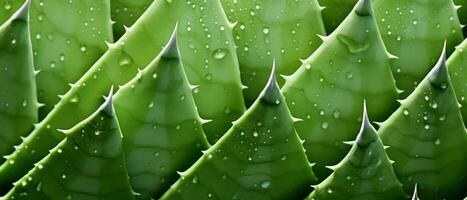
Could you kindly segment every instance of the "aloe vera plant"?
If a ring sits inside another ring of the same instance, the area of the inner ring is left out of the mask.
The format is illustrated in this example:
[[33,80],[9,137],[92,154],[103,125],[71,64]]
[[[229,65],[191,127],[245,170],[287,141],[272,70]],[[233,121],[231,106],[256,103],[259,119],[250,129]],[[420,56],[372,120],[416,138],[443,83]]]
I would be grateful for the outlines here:
[[398,180],[395,174],[390,160],[385,152],[385,148],[376,131],[369,121],[366,109],[366,104],[364,107],[362,125],[357,137],[351,149],[344,159],[338,164],[332,167],[333,173],[317,186],[315,186],[315,190],[306,198],[309,200],[327,200],[331,199],[336,200],[340,199],[345,200],[349,199],[388,200],[392,199],[397,200],[406,199],[407,197],[402,188],[402,184]]
[[[110,16],[110,0],[97,1],[93,0],[66,1],[60,0],[33,0],[31,6],[31,34],[34,53],[34,62],[36,69],[41,71],[36,77],[38,92],[38,98],[40,103],[45,104],[40,109],[40,118],[43,119],[46,115],[60,99],[58,95],[62,95],[69,90],[71,86],[69,84],[77,81],[107,49],[106,42],[112,42],[112,30]],[[65,12],[67,22],[63,24],[63,16]]]
[[15,183],[14,188],[3,198],[7,200],[19,199],[23,200],[30,199],[38,200],[61,199],[104,199],[129,200],[133,199],[133,193],[130,186],[125,165],[125,160],[122,145],[122,136],[114,112],[112,104],[111,93],[106,102],[93,114],[88,118],[81,122],[71,129],[63,132],[68,136],[57,146],[51,150],[50,154],[36,164],[34,168],[26,175]]
[[167,48],[147,67],[131,81],[121,88],[115,96],[114,104],[124,138],[124,148],[130,181],[135,192],[139,193],[136,199],[147,199],[160,197],[178,177],[177,171],[185,170],[202,155],[201,151],[207,149],[208,143],[202,129],[202,121],[197,113],[191,89],[184,73],[174,35]]
[[270,64],[274,58],[277,63],[278,69],[278,73],[288,75],[292,74],[300,64],[300,58],[304,58],[313,52],[322,43],[317,34],[321,35],[325,35],[324,27],[321,16],[321,8],[316,0],[259,1],[241,0],[222,0],[223,4],[230,21],[237,23],[234,29],[234,32],[240,66],[242,81],[247,87],[244,91],[245,100],[248,106],[253,103],[262,89],[262,87],[267,81],[270,70]]
[[441,50],[442,45],[447,39],[447,51],[449,55],[454,49],[455,45],[460,43],[463,39],[461,27],[455,6],[452,0],[429,0],[425,1],[407,0],[374,0],[375,12],[382,35],[384,41],[389,51],[399,58],[391,63],[393,73],[398,87],[404,91],[403,97],[408,96],[420,82],[430,69],[436,62]]
[[456,94],[458,100],[461,105],[461,112],[463,117],[464,125],[467,124],[467,70],[467,39],[463,43],[456,47],[456,51],[451,55],[447,62],[447,64],[452,82],[452,85]]
[[330,33],[336,29],[340,24],[347,16],[355,5],[357,1],[358,0],[319,0],[320,5],[324,7],[323,12],[322,10],[323,20],[324,24],[327,32]]
[[[33,58],[29,30],[29,19],[28,11],[30,1],[27,1],[7,22],[0,27],[0,125],[2,129],[0,132],[0,156],[6,155],[14,151],[13,146],[21,143],[21,137],[27,135],[37,121],[37,114],[38,106],[36,92],[36,86],[34,80],[34,75]],[[4,158],[0,158],[0,161],[4,161]]]
[[[63,139],[65,135],[56,129],[69,129],[93,112],[101,103],[100,97],[108,91],[112,85],[122,85],[134,77],[139,68],[144,68],[154,57],[166,43],[177,19],[180,25],[178,34],[180,43],[182,59],[188,75],[201,75],[199,80],[194,79],[191,83],[199,85],[194,95],[201,117],[213,120],[203,126],[208,136],[215,138],[230,126],[230,122],[243,112],[244,107],[241,95],[241,87],[239,73],[236,67],[236,54],[233,48],[233,40],[230,33],[231,27],[226,19],[219,1],[193,1],[189,4],[179,1],[158,1],[154,2],[132,28],[128,29],[126,34],[115,44],[109,45],[109,49],[71,88],[54,107],[45,119],[41,121],[14,153],[8,156],[6,161],[0,167],[0,188],[8,188],[11,182],[16,180],[32,168],[33,164],[45,156],[50,149]],[[215,27],[224,27],[224,31],[205,32],[204,26]],[[209,62],[208,69],[204,68],[206,61],[199,59],[201,55]],[[192,5],[198,5],[197,9],[193,9]],[[216,56],[220,50],[222,56]],[[198,22],[201,17],[202,22]]]
[[382,121],[396,108],[398,95],[390,69],[390,55],[386,50],[379,33],[373,13],[370,0],[360,0],[351,13],[337,29],[329,36],[325,38],[323,45],[312,54],[292,76],[286,78],[286,83],[282,89],[293,116],[304,120],[295,124],[297,131],[301,138],[305,140],[304,146],[307,151],[307,155],[310,161],[316,164],[314,168],[318,177],[322,180],[332,172],[324,166],[337,164],[351,148],[342,142],[353,140],[358,132],[362,113],[361,107],[363,100],[367,99],[370,118]]
[[210,198],[221,199],[296,199],[303,198],[311,188],[309,186],[315,179],[310,165],[301,146],[301,142],[293,127],[293,120],[282,96],[275,80],[275,73],[273,72],[269,81],[257,100],[234,124],[232,128],[215,144],[187,171],[180,173],[181,177],[160,199],[206,199]]
[[461,115],[446,66],[446,51],[444,50],[438,62],[411,95],[401,103],[401,107],[386,121],[381,125],[379,132],[384,144],[390,146],[387,150],[388,156],[395,161],[394,168],[397,176],[404,186],[406,192],[413,191],[413,185],[418,184],[421,199],[459,199],[465,195],[467,184],[467,142],[467,132],[463,124]]
[[124,0],[111,0],[111,6],[112,20],[116,22],[113,27],[114,38],[120,38],[125,32],[125,27],[129,27],[133,25],[136,21],[144,12],[151,4],[155,0],[130,0],[132,1]]

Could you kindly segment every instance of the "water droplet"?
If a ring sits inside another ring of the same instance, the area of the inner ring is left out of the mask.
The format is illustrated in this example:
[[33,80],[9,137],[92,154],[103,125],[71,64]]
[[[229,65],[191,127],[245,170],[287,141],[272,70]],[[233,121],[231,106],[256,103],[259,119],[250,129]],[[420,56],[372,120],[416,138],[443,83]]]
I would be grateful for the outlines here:
[[288,156],[287,155],[283,155],[279,158],[283,161],[286,160]]
[[333,116],[335,119],[339,119],[341,114],[340,111],[336,110],[333,112]]
[[333,193],[333,190],[330,188],[329,188],[325,191],[328,191],[326,192],[330,194]]
[[323,129],[327,129],[329,125],[328,122],[322,122],[321,126]]
[[268,28],[270,27],[263,27],[262,30],[263,34],[269,34],[270,29]]
[[67,177],[67,175],[63,173],[61,176],[62,179],[66,179]]
[[12,6],[10,2],[8,1],[4,3],[4,9],[7,10],[11,10],[12,8]]
[[199,180],[197,176],[194,176],[192,180],[192,184],[193,182],[194,184],[198,183]]
[[221,59],[225,57],[227,53],[227,50],[226,49],[218,48],[220,49],[216,49],[213,53],[214,54],[212,54],[215,59]]
[[270,181],[264,181],[261,183],[261,187],[264,189],[266,189],[270,187],[271,183]]
[[26,107],[28,104],[27,100],[25,100],[27,99],[23,100],[22,105],[21,103],[22,107]]
[[404,108],[403,111],[403,113],[405,116],[409,115],[409,110],[406,108]]
[[82,45],[80,47],[80,51],[82,52],[86,52],[87,48],[86,46]]
[[150,102],[148,106],[148,108],[153,108],[154,106],[154,102]]
[[254,137],[258,137],[259,135],[257,131],[254,131],[253,134]]

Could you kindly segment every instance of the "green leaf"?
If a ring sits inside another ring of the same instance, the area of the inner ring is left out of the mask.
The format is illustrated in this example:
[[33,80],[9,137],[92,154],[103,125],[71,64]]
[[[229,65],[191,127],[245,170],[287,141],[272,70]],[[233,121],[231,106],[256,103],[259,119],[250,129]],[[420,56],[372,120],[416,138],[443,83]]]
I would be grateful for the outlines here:
[[340,199],[345,200],[349,199],[388,200],[392,199],[397,200],[406,199],[407,197],[402,188],[402,184],[398,180],[394,172],[391,162],[385,152],[385,149],[382,142],[378,136],[376,131],[369,121],[366,110],[366,106],[364,104],[363,120],[361,128],[357,137],[350,151],[340,163],[332,167],[333,173],[321,183],[315,187],[315,189],[307,199],[312,200],[327,200],[331,199],[336,200]]
[[308,186],[315,180],[311,167],[307,160],[299,138],[293,127],[293,121],[275,80],[275,74],[272,72],[270,80],[258,99],[241,118],[236,121],[231,129],[213,146],[187,171],[180,173],[181,177],[160,199],[206,199],[210,198],[219,199],[302,199],[312,189]]
[[376,18],[384,41],[389,51],[399,58],[391,63],[392,70],[398,87],[404,91],[403,97],[407,97],[415,88],[426,75],[430,69],[436,62],[442,47],[445,40],[447,41],[447,50],[449,55],[454,49],[455,45],[461,43],[463,39],[461,27],[454,4],[451,0],[429,0],[425,1],[409,0],[374,0]]
[[[0,156],[7,155],[14,151],[14,145],[21,143],[21,137],[26,135],[33,129],[33,123],[37,123],[37,114],[38,106],[36,92],[36,85],[34,79],[34,69],[29,27],[29,5],[30,1],[28,1],[4,24],[0,28],[0,126],[2,130],[0,138]],[[0,162],[6,161],[2,156]]]
[[467,124],[467,70],[467,39],[463,43],[456,47],[456,51],[451,55],[447,62],[447,64],[452,82],[453,87],[458,100],[461,105],[461,112],[463,117],[464,125]]
[[322,43],[317,34],[325,35],[324,27],[321,16],[321,8],[316,0],[259,1],[243,0],[222,0],[223,4],[230,21],[237,23],[234,29],[234,33],[235,41],[238,47],[238,52],[242,81],[247,87],[244,92],[247,105],[251,105],[255,100],[267,81],[273,59],[277,62],[278,69],[278,73],[288,75],[292,74],[300,65],[300,59],[310,55]]
[[68,131],[64,131],[67,136],[60,144],[50,151],[50,154],[36,164],[34,168],[22,178],[16,182],[14,188],[6,195],[5,199],[32,199],[36,200],[63,199],[115,199],[128,200],[133,199],[133,193],[130,186],[125,165],[125,160],[122,145],[122,136],[114,112],[112,104],[112,98],[110,95],[107,101],[92,115]]
[[409,97],[403,101],[401,107],[385,122],[381,125],[379,132],[384,144],[390,146],[387,150],[388,156],[395,161],[394,167],[396,174],[404,186],[405,191],[409,193],[413,191],[413,187],[417,182],[421,199],[427,200],[444,199],[459,199],[465,195],[467,184],[467,142],[467,132],[463,124],[459,108],[445,63],[446,52],[443,50],[443,54],[436,65]]
[[[56,129],[68,129],[88,116],[102,103],[101,98],[112,86],[125,84],[135,76],[139,68],[143,68],[151,62],[168,40],[177,20],[180,24],[178,33],[182,58],[189,79],[192,74],[192,84],[199,85],[197,93],[194,97],[202,118],[214,121],[203,126],[207,134],[213,138],[222,134],[224,129],[228,129],[232,121],[238,117],[244,110],[239,72],[236,63],[236,57],[229,25],[218,0],[213,1],[195,0],[189,5],[181,1],[155,1],[143,16],[128,31],[117,43],[109,45],[109,49],[90,69],[77,83],[72,84],[72,88],[63,96],[61,100],[48,115],[25,140],[11,156],[0,167],[0,188],[8,189],[10,184],[32,168],[33,163],[37,162],[47,154],[48,150],[57,145],[65,136]],[[223,58],[219,59],[212,56],[218,49],[226,49],[226,54]],[[204,27],[218,27],[225,26],[225,31],[209,30],[209,39]],[[210,80],[197,80],[196,77],[210,77]],[[209,62],[208,69],[204,68],[206,58]],[[191,23],[191,31],[187,30],[187,23]],[[193,4],[198,9],[192,9]],[[193,43],[196,48],[192,49]]]
[[316,52],[303,62],[302,66],[291,76],[286,78],[286,83],[282,89],[293,116],[305,120],[294,125],[301,138],[305,140],[304,146],[307,151],[307,156],[312,163],[316,163],[314,168],[318,177],[322,180],[332,172],[324,166],[334,165],[341,161],[351,148],[342,142],[354,140],[359,129],[362,112],[363,99],[367,100],[371,118],[380,121],[386,119],[397,106],[396,100],[398,95],[390,69],[390,56],[387,52],[380,36],[369,0],[360,0],[349,16],[344,21],[332,34],[324,39],[324,43]]
[[162,54],[132,80],[120,89],[116,95],[114,104],[124,138],[124,147],[130,180],[134,190],[140,194],[137,199],[159,198],[178,178],[177,171],[185,170],[202,155],[201,151],[207,149],[208,143],[202,129],[202,121],[197,113],[191,90],[184,72],[174,37]]
[[107,49],[105,41],[112,42],[112,27],[110,17],[110,0],[78,0],[73,1],[57,0],[33,0],[31,7],[31,35],[34,54],[34,62],[36,69],[41,71],[36,77],[39,102],[46,105],[39,110],[40,117],[42,120],[60,99],[58,95],[64,95],[70,88],[69,84],[75,82],[90,68]]
[[116,22],[113,27],[113,32],[116,39],[120,37],[125,34],[125,27],[129,27],[133,25],[136,21],[144,12],[151,4],[155,0],[130,0],[132,1],[124,0],[111,0],[111,10],[112,20]]
[[1,24],[5,23],[8,19],[12,17],[12,16],[21,6],[24,2],[25,1],[15,0],[0,0],[0,24]]
[[352,9],[358,1],[359,0],[319,0],[320,5],[324,7],[323,12],[322,10],[323,20],[327,33],[332,33],[341,23],[352,10]]

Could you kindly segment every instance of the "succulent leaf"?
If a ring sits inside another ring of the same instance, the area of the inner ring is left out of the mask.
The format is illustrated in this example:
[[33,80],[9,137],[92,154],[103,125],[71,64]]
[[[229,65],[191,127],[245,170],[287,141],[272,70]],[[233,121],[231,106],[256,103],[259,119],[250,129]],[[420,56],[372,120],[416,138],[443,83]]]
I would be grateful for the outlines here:
[[352,10],[358,0],[319,0],[320,5],[324,7],[323,12],[322,10],[323,20],[327,33],[330,33],[334,31],[341,23]]
[[22,178],[16,182],[14,187],[4,198],[9,200],[16,199],[26,200],[73,199],[104,199],[129,200],[133,199],[133,195],[128,178],[127,173],[122,145],[122,137],[117,120],[115,116],[112,104],[112,98],[110,95],[106,102],[92,115],[71,129],[64,132],[67,134],[66,138],[50,151],[50,154],[36,164],[34,168]]
[[[284,75],[291,75],[300,65],[300,59],[310,55],[322,43],[318,35],[325,35],[324,27],[321,16],[321,9],[316,0],[257,1],[245,0],[222,0],[226,12],[231,22],[236,22],[234,29],[234,33],[235,41],[238,47],[237,49],[240,66],[242,81],[248,88],[244,89],[245,100],[247,105],[251,105],[255,100],[268,80],[270,69],[270,64],[274,58],[278,65],[277,73]],[[280,86],[283,81],[279,80]]]
[[[32,168],[33,164],[45,156],[49,150],[58,144],[65,136],[56,129],[68,129],[88,116],[101,104],[101,98],[112,85],[123,85],[135,76],[139,68],[143,68],[150,63],[169,39],[173,28],[178,19],[180,49],[184,66],[190,81],[190,75],[202,77],[211,77],[211,80],[198,81],[194,78],[191,84],[200,85],[195,99],[202,118],[213,120],[203,127],[213,138],[229,127],[231,122],[244,110],[239,73],[236,63],[236,55],[230,30],[218,31],[212,31],[209,38],[205,32],[203,26],[218,27],[222,25],[227,29],[228,23],[218,0],[211,1],[197,0],[189,4],[181,1],[155,1],[136,23],[117,43],[111,44],[109,49],[62,98],[62,99],[47,116],[24,141],[13,154],[9,155],[7,161],[0,166],[0,188],[8,189],[11,182],[15,181]],[[226,56],[220,59],[212,57],[212,53],[219,48],[226,49]],[[210,64],[217,65],[204,70],[204,59],[199,59],[201,55],[205,55]],[[192,30],[185,29],[189,22]],[[191,49],[190,44],[194,44],[197,49]],[[192,5],[197,5],[197,9],[193,9]],[[211,128],[220,132],[213,131],[208,132]],[[203,22],[198,22],[201,17]],[[224,111],[229,107],[229,112]],[[209,48],[204,47],[207,43]],[[204,73],[194,73],[200,71]]]
[[0,122],[1,129],[0,134],[0,162],[6,161],[3,156],[14,152],[14,145],[21,143],[21,137],[27,135],[33,128],[33,124],[37,122],[38,116],[37,117],[38,106],[36,92],[36,85],[34,79],[34,73],[33,56],[30,37],[29,22],[29,5],[30,1],[27,1],[15,14],[0,27]]
[[448,56],[454,49],[455,45],[461,43],[463,39],[461,27],[455,6],[452,0],[429,0],[425,1],[407,0],[374,0],[375,12],[383,39],[390,53],[393,54],[399,58],[392,60],[391,66],[398,88],[404,91],[402,97],[407,97],[415,88],[435,64],[439,55],[442,50],[443,43],[447,39],[447,50]]
[[464,125],[467,125],[467,39],[463,43],[456,47],[456,51],[451,55],[447,62],[448,67],[453,87],[456,94],[458,100],[462,107],[460,108],[463,117]]
[[389,158],[395,161],[394,168],[407,193],[412,192],[416,183],[422,199],[459,199],[465,195],[467,184],[467,142],[467,132],[464,126],[459,108],[445,63],[446,51],[444,52],[436,65],[415,90],[402,104],[400,108],[380,127],[379,132],[384,144],[390,146],[387,150]]
[[402,184],[398,180],[394,172],[392,165],[386,153],[382,142],[378,136],[376,131],[369,121],[365,104],[364,106],[362,125],[356,140],[350,151],[342,161],[334,167],[333,173],[317,186],[313,192],[306,198],[309,200],[330,200],[328,199],[338,200],[357,199],[362,200],[366,199],[371,200],[395,200],[406,199],[407,197],[402,188]]
[[155,0],[130,0],[132,1],[124,0],[111,0],[111,6],[112,20],[116,22],[113,27],[113,32],[116,39],[120,37],[125,34],[125,27],[131,27],[136,21],[144,12],[151,4]]
[[309,57],[297,71],[291,76],[282,89],[293,116],[305,120],[295,124],[298,133],[305,141],[304,145],[310,162],[315,163],[314,169],[318,177],[322,180],[332,172],[324,167],[337,164],[347,153],[351,148],[343,142],[353,140],[358,132],[362,113],[362,107],[363,99],[367,100],[371,118],[382,122],[397,106],[397,92],[390,68],[390,59],[380,36],[369,0],[360,0],[350,14],[338,28],[334,31],[317,51]]
[[[69,83],[75,83],[98,59],[107,49],[105,41],[113,42],[112,27],[110,17],[110,0],[97,1],[93,0],[66,1],[62,0],[33,0],[31,6],[31,34],[34,53],[34,62],[36,69],[41,71],[36,77],[39,101],[45,105],[39,109],[40,119],[43,119],[60,99],[58,95],[65,94],[70,88]],[[64,13],[66,16],[66,23],[64,21]]]
[[181,174],[181,178],[163,195],[161,199],[206,199],[210,198],[225,199],[302,199],[311,190],[309,186],[315,179],[310,165],[301,146],[300,140],[293,127],[293,121],[275,80],[275,73],[272,73],[269,82],[257,100],[242,117],[237,120],[232,127],[216,144],[206,151],[202,157],[189,169]]
[[114,104],[123,135],[123,141],[129,177],[134,191],[140,194],[135,198],[142,199],[159,198],[178,177],[177,171],[184,171],[202,155],[202,151],[208,147],[208,143],[202,129],[202,124],[196,109],[191,90],[184,72],[174,37],[160,56],[158,57],[135,78],[120,89],[115,96]]

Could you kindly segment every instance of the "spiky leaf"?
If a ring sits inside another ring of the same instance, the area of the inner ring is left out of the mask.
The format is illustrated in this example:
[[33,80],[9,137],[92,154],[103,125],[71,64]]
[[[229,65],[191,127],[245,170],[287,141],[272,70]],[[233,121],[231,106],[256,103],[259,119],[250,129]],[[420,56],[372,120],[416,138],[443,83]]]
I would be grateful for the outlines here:
[[[466,24],[467,26],[467,0],[453,0],[456,5],[456,6],[460,6],[459,10],[458,8],[458,14],[461,24],[465,26]],[[467,30],[464,26],[464,36],[465,34],[466,36]]]
[[31,34],[34,53],[34,62],[36,69],[41,71],[36,77],[39,102],[45,104],[40,110],[40,117],[42,120],[60,99],[58,95],[64,95],[70,88],[69,83],[75,83],[96,61],[107,49],[105,41],[112,42],[112,30],[110,18],[110,0],[77,0],[73,1],[55,0],[33,0],[31,7]]
[[442,49],[444,41],[447,40],[448,54],[454,50],[455,45],[461,43],[463,39],[461,27],[454,4],[451,0],[429,0],[425,1],[409,0],[374,0],[375,13],[377,17],[377,21],[380,28],[383,39],[389,51],[399,58],[391,63],[392,70],[398,87],[404,91],[403,97],[407,97],[425,76],[436,62]]
[[374,128],[371,124],[368,118],[365,105],[361,129],[350,151],[340,163],[333,167],[333,173],[321,183],[315,187],[315,190],[308,196],[307,200],[327,200],[331,199],[336,200],[342,199],[343,200],[351,199],[368,200],[397,200],[406,199],[407,195],[403,193],[402,185],[398,180],[393,169],[392,164],[387,155],[384,147]]
[[315,169],[318,177],[322,180],[332,172],[324,166],[334,165],[344,158],[351,147],[342,142],[353,140],[359,131],[363,99],[367,99],[371,118],[380,121],[385,119],[397,105],[396,99],[398,94],[391,74],[389,62],[390,58],[381,39],[369,0],[361,0],[342,24],[328,37],[320,48],[305,61],[298,71],[288,78],[286,83],[282,89],[293,116],[305,120],[302,122],[298,122],[295,126],[300,137],[305,140],[304,144],[309,160],[316,164]]
[[133,199],[133,194],[128,179],[122,145],[122,136],[113,109],[111,95],[101,108],[89,117],[68,131],[65,139],[57,146],[51,150],[50,154],[36,164],[34,168],[22,178],[16,182],[14,187],[4,198],[9,200],[18,199],[24,200],[75,199],[104,199],[129,200]]
[[467,39],[463,43],[456,47],[456,51],[451,55],[447,62],[448,67],[454,90],[457,98],[462,107],[461,108],[461,112],[463,117],[464,125],[467,124],[467,70]]
[[404,189],[408,193],[412,192],[414,185],[418,184],[421,199],[427,200],[444,199],[459,199],[466,194],[467,182],[467,138],[467,132],[463,124],[459,108],[445,63],[445,51],[436,65],[409,97],[403,101],[401,107],[383,124],[379,130],[380,135],[384,144],[390,146],[387,150],[388,156],[395,161],[394,166],[396,174],[404,185]]
[[124,136],[124,147],[130,180],[134,190],[138,193],[137,199],[148,199],[152,197],[157,198],[161,196],[178,177],[177,171],[185,170],[201,156],[201,151],[207,148],[208,144],[203,132],[201,121],[196,110],[191,90],[184,72],[174,37],[162,54],[158,57],[134,79],[121,88],[115,97],[115,103],[116,112],[120,122],[122,132]]
[[[14,151],[13,146],[21,143],[21,137],[27,135],[33,127],[33,123],[37,123],[37,113],[38,107],[34,77],[34,69],[29,27],[29,0],[21,9],[4,24],[0,28],[0,125],[1,129],[0,134],[0,156],[7,155]],[[0,162],[5,160],[2,156]]]
[[293,127],[293,121],[282,96],[272,72],[270,80],[257,101],[249,109],[217,143],[213,146],[186,172],[181,173],[181,177],[164,195],[161,199],[206,199],[210,198],[225,199],[299,199],[304,197],[311,188],[309,186],[315,179],[311,168],[302,149],[300,140]]
[[277,1],[265,0],[261,1],[241,0],[222,0],[223,4],[230,21],[237,23],[234,29],[234,34],[238,48],[238,52],[242,81],[247,87],[244,92],[247,105],[251,105],[255,100],[267,81],[271,64],[274,58],[278,67],[278,73],[288,75],[292,74],[300,64],[300,59],[309,55],[322,43],[317,35],[325,35],[324,27],[321,16],[321,9],[316,0],[295,0]]
[[[179,38],[184,65],[188,74],[192,73],[206,78],[209,73],[212,80],[193,81],[194,84],[199,84],[198,93],[194,96],[202,118],[214,120],[205,126],[206,130],[219,130],[219,132],[207,132],[215,136],[222,134],[221,130],[228,129],[230,122],[243,112],[244,108],[239,74],[236,63],[236,54],[233,48],[233,41],[228,24],[218,0],[213,1],[195,0],[189,5],[181,1],[155,1],[147,11],[133,27],[115,44],[110,45],[110,48],[62,98],[62,99],[49,114],[9,158],[8,162],[4,162],[0,167],[0,188],[8,188],[11,182],[16,180],[30,169],[34,163],[38,161],[46,155],[48,150],[57,145],[65,136],[56,129],[67,129],[81,121],[95,110],[101,103],[101,98],[112,85],[122,85],[134,77],[139,68],[143,68],[148,64],[167,42],[177,19],[180,24]],[[216,27],[225,26],[225,31],[212,31],[208,39],[203,26]],[[228,50],[225,57],[218,59],[212,56],[215,51],[220,48]],[[204,59],[200,59],[201,55],[208,60],[209,64],[214,65],[204,72]],[[192,29],[191,31],[186,30],[186,25],[190,22]],[[191,49],[191,44],[195,45],[196,49]],[[197,9],[192,9],[195,4]],[[201,17],[202,22],[198,22]],[[229,112],[225,112],[227,107]]]

